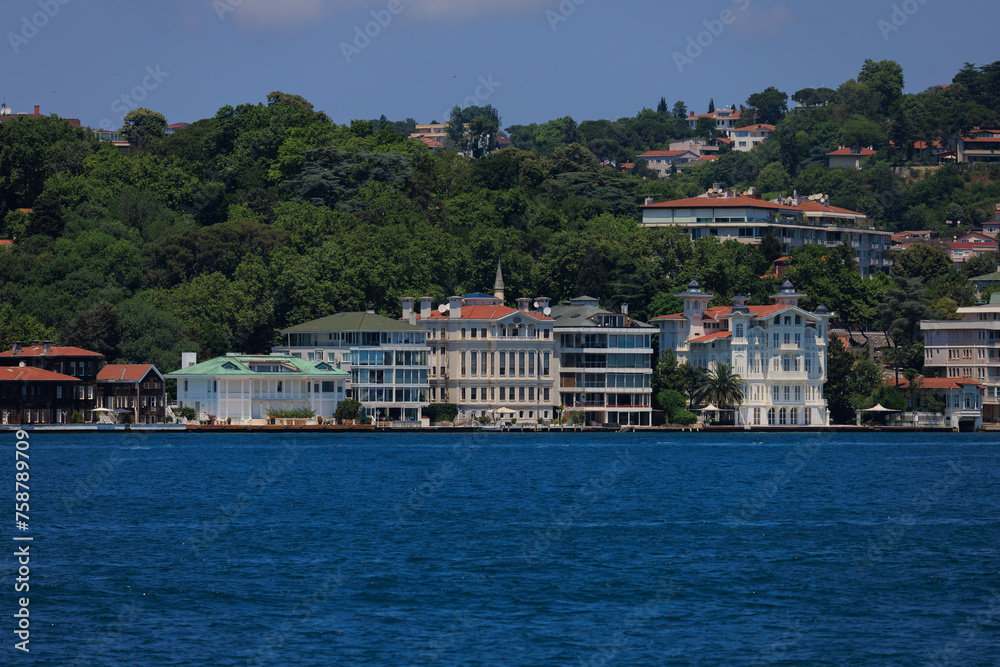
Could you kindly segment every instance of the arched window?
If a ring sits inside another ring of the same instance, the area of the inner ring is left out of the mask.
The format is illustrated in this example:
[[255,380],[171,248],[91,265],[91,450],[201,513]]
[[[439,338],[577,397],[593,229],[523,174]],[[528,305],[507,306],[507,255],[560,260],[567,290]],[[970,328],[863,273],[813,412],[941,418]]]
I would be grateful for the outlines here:
[[775,409],[771,407],[768,411],[768,425],[775,425]]
[[736,323],[734,334],[736,338],[744,338],[744,325],[741,323]]
[[758,426],[761,425],[761,408],[758,407],[753,409],[753,424]]
[[795,407],[790,410],[790,425],[798,425],[798,411]]
[[782,358],[782,370],[785,372],[789,372],[791,369],[791,361],[789,357],[786,356]]
[[787,425],[787,408],[781,408],[779,412],[779,425]]

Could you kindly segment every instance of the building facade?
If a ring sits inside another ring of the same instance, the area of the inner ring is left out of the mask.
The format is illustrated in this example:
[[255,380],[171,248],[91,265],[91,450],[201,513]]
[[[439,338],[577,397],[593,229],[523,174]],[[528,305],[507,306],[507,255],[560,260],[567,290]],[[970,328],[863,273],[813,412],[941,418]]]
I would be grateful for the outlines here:
[[50,416],[53,421],[45,423],[61,423],[57,419],[69,420],[63,413],[67,408],[72,412],[79,411],[83,416],[85,422],[93,422],[95,418],[93,410],[97,407],[97,375],[104,361],[103,355],[76,347],[60,347],[44,342],[40,344],[26,345],[14,342],[12,349],[0,353],[0,367],[32,367],[75,379],[71,385],[55,383],[54,387],[62,387],[61,392],[72,386],[73,395],[71,405],[60,404]]
[[772,296],[773,305],[747,306],[745,297],[733,297],[734,306],[709,308],[713,296],[702,291],[696,280],[691,282],[687,291],[676,296],[684,302],[683,312],[653,319],[660,329],[660,350],[673,350],[679,360],[707,370],[715,362],[727,363],[743,380],[743,403],[736,410],[736,423],[751,426],[813,426],[829,424],[829,416],[823,390],[826,379],[826,358],[829,311],[822,306],[812,313],[798,306],[804,295],[797,292],[787,280],[780,292]]
[[933,371],[941,377],[982,385],[984,389],[982,403],[983,420],[992,423],[1000,422],[1000,299],[994,298],[989,304],[957,309],[961,320],[921,321],[920,327],[924,334],[925,372],[929,374]]
[[266,420],[277,410],[310,409],[323,419],[332,419],[340,401],[345,398],[345,386],[350,374],[325,361],[307,361],[288,355],[229,355],[198,363],[185,355],[184,367],[167,375],[177,380],[177,399],[179,407],[193,407],[199,419],[232,420],[242,424]]
[[69,424],[75,410],[85,414],[87,407],[86,403],[77,399],[76,387],[80,381],[74,377],[30,366],[0,366],[0,424]]
[[[433,310],[430,297],[421,297],[418,310],[414,308],[415,298],[403,298],[403,320],[412,322],[427,331],[431,350],[430,399],[431,403],[452,403],[458,406],[460,421],[483,417],[531,422],[550,421],[555,417],[554,407],[558,400],[553,390],[559,370],[556,354],[552,318],[530,310],[531,300],[525,298],[517,299],[517,309],[504,305],[504,287],[499,266],[493,295],[478,293],[450,297],[449,302]],[[535,300],[543,310],[548,307],[548,300],[542,297]]]
[[584,412],[586,423],[594,425],[612,424],[651,426],[652,335],[657,331],[654,326],[630,318],[625,306],[620,314],[600,309],[596,298],[578,297],[568,303],[551,307],[550,314],[553,319],[557,358],[559,364],[558,387],[559,404],[566,410]]
[[[346,387],[347,397],[356,399],[363,404],[366,415],[381,421],[397,421],[418,422],[421,417],[421,409],[429,403],[430,375],[430,348],[427,342],[428,331],[409,322],[387,318],[370,311],[339,313],[289,328],[281,332],[286,339],[286,345],[273,348],[273,353],[286,354],[309,361],[325,361],[349,373],[350,377]],[[412,310],[412,299],[407,312],[404,304],[404,315]]]
[[863,276],[870,277],[880,271],[889,272],[893,263],[889,257],[892,233],[875,229],[864,214],[830,206],[826,200],[812,200],[795,197],[784,202],[765,201],[752,192],[745,196],[714,189],[703,196],[658,203],[649,202],[642,207],[642,225],[648,227],[682,226],[693,240],[705,236],[717,236],[721,241],[734,240],[749,244],[759,244],[768,231],[780,241],[783,254],[788,254],[792,248],[813,244],[834,247],[846,242],[854,251],[857,269]]
[[116,421],[130,418],[133,424],[152,424],[163,423],[166,409],[166,390],[164,377],[153,365],[119,364],[108,364],[99,371],[97,378],[99,408],[109,411],[117,417]]

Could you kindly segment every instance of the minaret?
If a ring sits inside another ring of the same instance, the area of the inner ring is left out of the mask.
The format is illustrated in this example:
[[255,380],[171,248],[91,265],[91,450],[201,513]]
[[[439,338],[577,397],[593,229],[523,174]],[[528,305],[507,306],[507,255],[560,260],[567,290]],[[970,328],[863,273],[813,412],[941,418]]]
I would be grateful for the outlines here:
[[498,260],[498,265],[494,287],[494,296],[500,300],[502,305],[505,299],[504,284],[500,262]]

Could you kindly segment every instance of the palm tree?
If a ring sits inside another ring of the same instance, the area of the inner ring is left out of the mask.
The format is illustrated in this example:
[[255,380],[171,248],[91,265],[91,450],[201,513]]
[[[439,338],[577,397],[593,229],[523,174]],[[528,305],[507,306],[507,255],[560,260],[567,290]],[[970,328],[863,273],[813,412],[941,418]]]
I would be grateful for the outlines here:
[[744,397],[742,386],[744,382],[743,378],[734,372],[730,364],[716,361],[712,365],[703,381],[697,387],[692,398],[695,404],[713,404],[722,409],[728,409],[735,408],[742,404]]

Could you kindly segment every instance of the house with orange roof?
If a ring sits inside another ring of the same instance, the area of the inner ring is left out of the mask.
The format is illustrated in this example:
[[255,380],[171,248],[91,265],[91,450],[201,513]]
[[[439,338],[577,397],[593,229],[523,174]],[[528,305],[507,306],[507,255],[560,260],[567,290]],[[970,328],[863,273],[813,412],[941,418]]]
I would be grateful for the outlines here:
[[957,143],[956,156],[958,162],[979,163],[991,163],[1000,162],[1000,129],[976,129],[967,136],[960,137]]
[[860,169],[864,159],[874,156],[878,153],[870,147],[841,147],[836,150],[826,154],[827,164],[828,168],[845,168]]
[[107,364],[97,374],[98,402],[110,415],[114,415],[116,423],[122,421],[138,424],[152,424],[163,423],[166,405],[166,388],[164,376],[151,364]]
[[864,213],[831,206],[827,197],[805,199],[797,196],[783,200],[765,201],[752,189],[746,193],[729,192],[715,187],[702,196],[656,203],[650,198],[642,208],[642,225],[648,227],[680,226],[684,228],[693,240],[706,236],[717,236],[721,241],[732,240],[757,245],[769,232],[778,239],[786,256],[794,248],[810,244],[834,247],[846,243],[853,249],[858,270],[864,277],[872,277],[880,271],[888,272],[893,264],[889,256],[891,232],[876,229]]
[[550,421],[554,418],[558,397],[554,395],[555,379],[560,376],[556,355],[553,318],[545,314],[550,302],[547,297],[519,298],[515,309],[506,305],[502,272],[498,264],[493,296],[479,292],[450,297],[447,303],[434,308],[430,297],[402,299],[402,321],[427,330],[427,342],[430,347],[430,403],[456,403],[459,412],[458,421],[469,421],[482,417],[502,418],[531,423]]
[[775,126],[768,124],[756,124],[748,126],[735,128],[728,131],[729,138],[732,142],[733,150],[746,152],[754,149],[766,140],[775,130]]
[[696,115],[692,111],[686,120],[689,126],[692,130],[696,129],[699,118],[708,118],[714,120],[716,124],[716,131],[725,136],[729,136],[729,131],[735,129],[736,123],[740,118],[740,111],[730,107],[718,109],[710,113]]
[[789,427],[829,425],[829,416],[822,390],[826,380],[826,358],[828,326],[832,313],[821,304],[813,313],[798,305],[804,296],[787,280],[779,292],[771,296],[772,304],[752,306],[746,304],[747,297],[732,297],[733,305],[710,307],[713,296],[703,291],[694,279],[686,291],[676,295],[685,304],[682,312],[652,319],[660,328],[660,350],[673,350],[679,361],[707,370],[716,362],[728,364],[743,380],[743,403],[733,412],[736,425]]
[[0,421],[3,425],[16,424],[63,424],[70,423],[72,413],[82,407],[76,399],[76,386],[81,382],[78,378],[32,366],[0,366]]
[[0,353],[0,369],[11,368],[23,371],[25,375],[17,376],[14,371],[3,371],[16,382],[22,382],[24,403],[19,410],[7,405],[8,413],[0,412],[0,423],[58,424],[69,423],[72,412],[80,412],[86,422],[94,421],[94,410],[97,406],[95,399],[97,374],[105,358],[101,354],[79,348],[53,346],[48,342],[28,345],[16,341],[9,350]]
[[[981,383],[959,378],[933,377],[926,377],[915,380],[917,390],[935,396],[944,406],[943,415],[915,412],[914,424],[934,425],[943,421],[943,425],[962,432],[979,431],[983,425],[985,387]],[[886,380],[886,384],[906,392],[912,388],[912,382],[904,378]],[[912,392],[909,397],[909,408],[913,408],[914,397]]]
[[[943,380],[982,384],[981,420],[992,423],[1000,423],[1000,341],[1000,300],[994,294],[990,304],[958,308],[957,313],[961,320],[926,320],[920,322],[920,328],[924,335],[925,373],[936,373]],[[961,430],[973,428],[967,423],[963,426],[962,419],[969,421],[971,416],[961,417],[957,425]],[[965,407],[966,402],[963,397],[961,404],[953,407]]]

